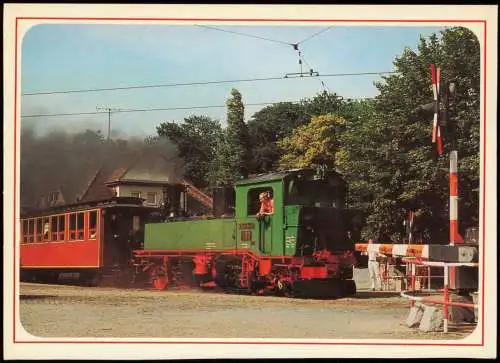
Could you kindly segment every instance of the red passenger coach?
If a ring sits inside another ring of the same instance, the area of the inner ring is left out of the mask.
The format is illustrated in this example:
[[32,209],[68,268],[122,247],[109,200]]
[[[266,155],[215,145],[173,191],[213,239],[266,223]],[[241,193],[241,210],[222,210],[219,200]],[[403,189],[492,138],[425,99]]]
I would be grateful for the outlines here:
[[20,258],[21,280],[46,282],[66,276],[71,277],[76,277],[81,280],[93,280],[111,271],[120,271],[128,266],[129,258],[132,250],[141,246],[145,220],[154,208],[143,206],[143,200],[139,198],[125,197],[117,197],[107,200],[62,206],[22,216],[20,223]]

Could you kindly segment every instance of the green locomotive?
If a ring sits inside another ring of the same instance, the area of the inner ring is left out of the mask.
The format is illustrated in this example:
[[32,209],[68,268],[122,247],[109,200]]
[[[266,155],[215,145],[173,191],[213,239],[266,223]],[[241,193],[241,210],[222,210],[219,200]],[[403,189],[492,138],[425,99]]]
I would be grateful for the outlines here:
[[[170,285],[212,285],[216,285],[225,289],[262,294],[269,291],[282,295],[312,295],[343,296],[355,293],[356,287],[353,279],[353,267],[356,262],[354,255],[354,242],[358,240],[362,221],[358,211],[346,209],[345,204],[347,185],[338,173],[331,171],[320,173],[313,169],[297,169],[263,175],[237,182],[233,187],[220,189],[214,196],[214,216],[179,219],[156,223],[146,223],[143,249],[133,251],[133,263],[137,271],[148,276],[156,289],[165,289]],[[261,217],[257,215],[260,207],[259,194],[268,192],[274,203],[274,214]]]

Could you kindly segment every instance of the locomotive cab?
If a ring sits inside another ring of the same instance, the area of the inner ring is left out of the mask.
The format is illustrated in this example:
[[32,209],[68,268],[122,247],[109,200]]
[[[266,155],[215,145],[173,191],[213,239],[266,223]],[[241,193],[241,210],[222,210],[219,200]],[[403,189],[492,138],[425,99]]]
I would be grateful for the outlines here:
[[320,250],[339,251],[354,251],[354,242],[359,236],[361,228],[361,219],[356,217],[356,212],[345,208],[347,189],[347,184],[337,173],[331,172],[321,175],[304,172],[290,175],[285,181],[285,218],[297,222],[295,229],[290,224],[291,229],[288,233],[291,239],[295,234],[296,242],[295,256],[310,256],[315,252]]
[[[311,256],[316,252],[323,250],[338,252],[354,251],[354,242],[359,238],[362,225],[362,219],[358,211],[346,208],[347,184],[338,173],[331,171],[320,173],[313,169],[296,169],[279,173],[260,176],[236,183],[237,206],[236,211],[236,218],[240,229],[247,230],[237,234],[238,240],[237,247],[251,247],[257,253],[263,255],[286,256]],[[263,218],[256,218],[260,207],[259,196],[263,192],[268,192],[274,203],[274,213]]]

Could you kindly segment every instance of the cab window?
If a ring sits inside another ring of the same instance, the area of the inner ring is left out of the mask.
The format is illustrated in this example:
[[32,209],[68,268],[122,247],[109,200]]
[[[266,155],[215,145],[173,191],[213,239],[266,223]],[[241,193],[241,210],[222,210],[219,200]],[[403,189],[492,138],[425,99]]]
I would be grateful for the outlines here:
[[259,188],[253,188],[248,191],[247,198],[247,215],[250,216],[255,215],[259,212],[260,208],[260,206],[259,195],[264,192],[269,192],[270,194],[271,199],[273,199],[274,194],[273,193],[273,189],[270,187],[263,187]]

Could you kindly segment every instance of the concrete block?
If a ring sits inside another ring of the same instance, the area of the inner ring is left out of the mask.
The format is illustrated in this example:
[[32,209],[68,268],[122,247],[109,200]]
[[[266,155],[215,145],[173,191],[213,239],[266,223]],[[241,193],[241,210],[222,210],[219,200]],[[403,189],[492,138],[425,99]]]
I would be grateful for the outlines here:
[[[470,322],[475,322],[475,315],[474,308],[459,307],[453,306],[449,306],[449,317],[450,321],[455,323]],[[470,296],[466,296],[453,294],[451,296],[451,301],[456,302],[473,304],[473,298]]]
[[410,311],[408,316],[406,320],[406,325],[411,328],[419,325],[423,316],[424,312],[424,310],[420,303],[419,305],[418,303],[416,304],[410,308]]
[[[473,303],[475,304],[478,304],[479,301],[478,296],[478,292],[474,292],[470,294],[473,299]],[[478,323],[478,307],[475,307],[474,310],[474,322]]]
[[425,306],[424,312],[420,323],[419,330],[425,332],[434,332],[441,331],[443,324],[443,320],[442,307],[430,306]]

